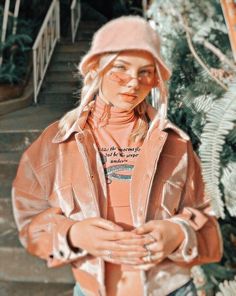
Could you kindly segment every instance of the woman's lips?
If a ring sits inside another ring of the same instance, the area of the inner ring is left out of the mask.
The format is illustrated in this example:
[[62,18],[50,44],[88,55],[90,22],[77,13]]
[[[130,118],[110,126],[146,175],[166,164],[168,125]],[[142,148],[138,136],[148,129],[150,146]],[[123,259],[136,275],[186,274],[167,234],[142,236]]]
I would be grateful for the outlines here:
[[137,95],[133,94],[121,93],[122,98],[126,100],[131,101],[135,100],[137,97]]

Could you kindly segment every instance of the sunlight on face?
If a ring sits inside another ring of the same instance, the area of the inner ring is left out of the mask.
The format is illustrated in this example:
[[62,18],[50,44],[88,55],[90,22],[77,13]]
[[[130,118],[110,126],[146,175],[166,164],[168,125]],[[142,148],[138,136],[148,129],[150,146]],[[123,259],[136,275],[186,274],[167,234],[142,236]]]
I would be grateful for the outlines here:
[[124,51],[119,54],[104,73],[102,79],[101,86],[99,90],[99,94],[102,99],[107,103],[119,108],[126,110],[131,110],[144,100],[149,93],[151,89],[154,85],[155,75],[155,63],[153,58],[151,54],[147,52],[143,51],[130,50],[128,51]]

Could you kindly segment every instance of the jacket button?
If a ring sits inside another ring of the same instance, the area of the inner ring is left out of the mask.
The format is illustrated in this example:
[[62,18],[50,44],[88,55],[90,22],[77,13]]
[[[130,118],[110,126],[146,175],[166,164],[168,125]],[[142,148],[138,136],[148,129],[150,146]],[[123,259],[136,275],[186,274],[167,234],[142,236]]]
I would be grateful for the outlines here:
[[83,142],[84,140],[83,136],[79,136],[78,139],[80,142]]
[[192,253],[192,248],[188,248],[187,253],[189,255],[193,254]]

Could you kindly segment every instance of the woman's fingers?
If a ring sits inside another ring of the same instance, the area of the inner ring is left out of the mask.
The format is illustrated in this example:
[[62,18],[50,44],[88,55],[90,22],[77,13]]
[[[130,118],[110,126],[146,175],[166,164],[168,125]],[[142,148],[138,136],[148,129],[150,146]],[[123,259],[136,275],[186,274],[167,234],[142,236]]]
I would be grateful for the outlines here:
[[134,258],[141,258],[147,256],[148,252],[146,251],[112,251],[111,256],[114,258],[125,258],[129,259]]
[[90,224],[101,228],[105,230],[116,231],[122,231],[123,229],[123,228],[116,224],[112,222],[102,218],[93,218],[91,222],[93,222]]
[[106,243],[101,243],[101,244],[98,251],[100,252],[102,256],[104,256],[109,252],[112,257],[124,257],[131,258],[135,257],[140,258],[145,256],[149,253],[148,252],[145,248],[141,247],[133,246],[124,246],[126,245],[121,246],[121,245],[109,242],[104,242]]
[[126,240],[135,239],[139,239],[140,237],[141,236],[134,233],[127,231],[104,231],[99,234],[102,240],[103,239],[109,241],[116,241],[126,239]]
[[142,245],[138,245],[134,244],[130,245],[121,244],[120,241],[108,241],[104,242],[100,245],[101,249],[107,249],[115,251],[136,251],[145,252],[146,250],[146,248]]
[[156,225],[154,220],[150,221],[139,227],[132,231],[135,233],[138,234],[145,234],[153,231]]
[[147,244],[149,244],[153,242],[153,239],[149,236],[144,235],[146,236],[141,235],[143,236],[139,236],[139,238],[135,239],[137,238],[129,239],[122,239],[117,241],[119,244],[124,245],[130,246],[133,245],[139,246],[143,246]]
[[146,245],[146,249],[147,249],[153,253],[158,252],[162,252],[164,248],[164,245],[162,241],[158,242],[160,241],[157,241]]
[[162,261],[165,257],[165,253],[163,252],[158,252],[156,253],[151,255],[151,262],[150,261],[149,257],[148,256],[144,256],[142,259],[145,263],[150,264],[148,263],[158,263]]
[[143,262],[142,259],[136,258],[138,259],[131,258],[133,259],[125,258],[116,258],[108,257],[104,256],[106,257],[102,257],[105,261],[115,264],[121,265],[123,264],[128,265],[137,266]]

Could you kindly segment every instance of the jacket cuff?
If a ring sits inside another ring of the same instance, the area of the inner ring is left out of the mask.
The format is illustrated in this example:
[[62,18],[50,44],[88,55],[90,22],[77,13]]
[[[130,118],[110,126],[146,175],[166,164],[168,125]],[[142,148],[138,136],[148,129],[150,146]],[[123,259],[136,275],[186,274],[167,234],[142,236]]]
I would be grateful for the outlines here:
[[78,221],[69,220],[65,219],[58,228],[58,230],[55,234],[53,240],[54,240],[52,252],[49,256],[50,259],[48,261],[48,266],[54,266],[56,262],[56,261],[65,262],[69,262],[83,257],[87,255],[88,253],[87,251],[80,248],[73,248],[70,244],[68,237],[69,231],[73,224],[74,224]]
[[185,237],[183,241],[177,249],[168,256],[167,257],[173,261],[182,262],[191,262],[194,258],[198,256],[197,239],[196,233],[193,229],[184,219],[178,218],[172,217],[174,218],[166,219],[179,225],[180,225]]

